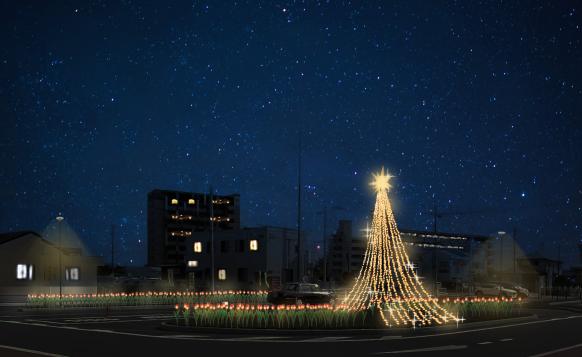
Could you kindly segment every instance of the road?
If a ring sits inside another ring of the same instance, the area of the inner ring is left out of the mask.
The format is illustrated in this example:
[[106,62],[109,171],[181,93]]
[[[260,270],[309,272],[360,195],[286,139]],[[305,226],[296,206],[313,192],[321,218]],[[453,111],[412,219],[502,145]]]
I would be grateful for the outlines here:
[[311,335],[278,335],[259,333],[255,335],[173,332],[159,329],[161,322],[172,319],[168,309],[128,310],[115,311],[107,314],[101,311],[21,312],[9,310],[0,311],[0,356],[156,356],[172,354],[178,356],[227,356],[353,356],[412,355],[438,356],[442,355],[475,356],[582,356],[582,306],[577,308],[532,310],[539,317],[492,324],[468,323],[443,329],[412,329],[397,333],[377,335],[371,334],[359,334],[315,333]]

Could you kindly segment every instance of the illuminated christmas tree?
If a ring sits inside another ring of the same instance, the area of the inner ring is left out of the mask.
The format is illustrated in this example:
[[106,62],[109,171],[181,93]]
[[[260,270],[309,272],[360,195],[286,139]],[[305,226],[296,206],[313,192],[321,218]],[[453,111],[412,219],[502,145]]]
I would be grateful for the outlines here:
[[345,299],[345,304],[352,309],[359,309],[378,308],[387,326],[402,325],[422,326],[434,323],[440,324],[460,320],[438,305],[437,301],[425,290],[410,261],[396,224],[388,196],[391,175],[382,169],[380,173],[374,175],[374,180],[371,184],[376,190],[376,200],[371,228],[368,231],[367,246],[362,267],[353,287]]

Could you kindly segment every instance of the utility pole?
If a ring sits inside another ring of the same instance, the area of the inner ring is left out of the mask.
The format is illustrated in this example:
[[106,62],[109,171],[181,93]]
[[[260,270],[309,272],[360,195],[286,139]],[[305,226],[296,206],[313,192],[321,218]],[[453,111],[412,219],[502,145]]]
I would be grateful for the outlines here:
[[58,248],[59,253],[58,257],[59,267],[59,303],[62,307],[62,222],[64,218],[59,212],[59,214],[56,218],[58,224],[59,246],[59,250]]
[[323,277],[324,285],[327,281],[327,206],[324,206],[323,213],[323,253],[324,257],[323,272]]
[[114,271],[115,267],[115,260],[114,262],[115,252],[115,226],[113,223],[111,226],[111,274],[113,278],[115,275]]
[[438,215],[436,199],[434,199],[433,204],[433,232],[436,233],[437,231],[437,223]]
[[302,155],[302,148],[301,137],[302,133],[300,129],[299,133],[298,152],[298,165],[297,188],[297,274],[298,280],[299,282],[302,276],[301,273],[301,219],[301,183]]
[[212,275],[211,282],[211,288],[214,293],[215,290],[215,256],[214,233],[214,215],[213,208],[214,204],[213,191],[212,184],[209,188],[210,194],[210,224],[211,246],[211,277]]
[[513,279],[514,281],[516,276],[517,270],[517,261],[516,244],[517,230],[514,226],[513,231],[512,237],[513,243],[513,271],[514,275]]
[[[438,254],[437,250],[436,245],[436,243],[434,248],[433,246],[433,258],[434,280],[434,284],[435,296],[438,298],[439,293],[438,288]],[[437,233],[437,223],[438,215],[436,198],[433,195],[433,234],[435,235],[435,239],[436,239]]]

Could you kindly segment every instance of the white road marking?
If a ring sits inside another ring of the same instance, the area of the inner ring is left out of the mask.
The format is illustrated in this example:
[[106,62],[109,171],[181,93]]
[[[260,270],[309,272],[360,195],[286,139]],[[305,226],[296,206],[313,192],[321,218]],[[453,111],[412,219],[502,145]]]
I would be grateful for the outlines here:
[[339,341],[339,340],[352,338],[352,336],[328,336],[324,337],[314,338],[302,340],[299,342],[326,342]]
[[0,349],[5,349],[22,352],[39,355],[44,356],[61,357],[65,357],[67,356],[56,354],[54,354],[46,352],[35,350],[27,349],[13,346],[1,345],[0,344]]
[[121,319],[115,318],[96,317],[94,318],[78,318],[68,319],[64,320],[64,322],[69,323],[74,323],[93,322],[99,322],[103,321],[108,322],[114,321],[118,321]]
[[540,357],[547,356],[558,353],[573,349],[580,347],[582,347],[582,343],[579,344],[562,348],[546,352],[539,354],[533,355],[530,357]]
[[448,345],[446,346],[442,346],[423,348],[418,349],[400,350],[394,351],[380,352],[374,353],[377,354],[390,354],[407,353],[428,352],[435,351],[439,351],[458,350],[467,348],[467,345]]
[[225,340],[232,341],[252,341],[256,340],[259,341],[263,341],[281,339],[287,338],[287,336],[250,336],[248,337],[228,338]]
[[[535,321],[483,328],[451,332],[447,332],[414,336],[398,336],[395,338],[404,339],[411,339],[435,337],[484,331],[514,327],[545,323],[571,319],[582,318],[582,315],[576,315],[567,317]],[[175,335],[152,335],[126,332],[109,330],[95,330],[95,329],[49,324],[45,325],[28,322],[15,321],[11,320],[0,320],[0,323],[6,323],[28,325],[51,328],[55,328],[66,329],[89,332],[105,332],[115,334],[147,338],[176,339]],[[334,342],[369,342],[380,341],[382,338],[374,338],[352,339],[338,339],[332,341]],[[261,342],[284,343],[300,343],[306,341],[300,340],[244,340],[250,342]],[[236,341],[239,339],[221,339],[214,336],[204,336],[196,340],[207,341]],[[125,320],[128,321],[144,321],[142,320]],[[383,336],[387,338],[392,336]],[[323,343],[328,341],[319,341]]]
[[[42,320],[28,319],[25,321],[38,322],[45,324],[71,325],[93,323],[91,324],[110,323],[114,323],[137,322],[141,322],[145,321],[146,317],[139,317],[139,319],[129,319],[105,318],[88,318],[70,319],[66,319],[62,321],[46,320]],[[166,317],[151,317],[147,318],[147,321],[166,320],[173,318],[173,316],[168,316]]]
[[483,345],[491,344],[494,342],[487,341],[483,341],[485,342],[480,342],[476,344]]
[[512,338],[506,338],[498,340],[501,342],[506,342],[511,341],[514,339]]

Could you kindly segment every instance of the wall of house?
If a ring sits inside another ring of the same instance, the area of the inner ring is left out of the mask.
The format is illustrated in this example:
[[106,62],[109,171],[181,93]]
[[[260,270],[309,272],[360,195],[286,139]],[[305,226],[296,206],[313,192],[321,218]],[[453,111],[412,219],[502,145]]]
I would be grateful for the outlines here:
[[[0,245],[0,296],[24,296],[28,294],[38,294],[42,293],[59,294],[59,250],[53,245],[37,236],[31,234],[13,240]],[[97,292],[97,266],[100,258],[71,254],[62,254],[62,294],[93,293]],[[23,264],[33,267],[32,279],[17,279],[17,264]],[[74,267],[78,268],[79,280],[66,280],[65,269]]]

